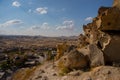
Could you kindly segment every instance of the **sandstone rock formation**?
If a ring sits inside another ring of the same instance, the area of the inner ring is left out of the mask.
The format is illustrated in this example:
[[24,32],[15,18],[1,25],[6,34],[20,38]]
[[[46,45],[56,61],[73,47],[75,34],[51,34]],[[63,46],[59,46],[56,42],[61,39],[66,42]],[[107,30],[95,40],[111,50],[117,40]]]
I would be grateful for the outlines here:
[[104,56],[102,51],[99,47],[98,49],[98,46],[94,44],[91,44],[83,48],[77,50],[80,52],[85,56],[87,56],[88,62],[92,68],[95,67],[97,67],[105,64],[104,61]]
[[114,0],[113,7],[116,7],[120,9],[120,0]]
[[120,15],[119,17],[120,13],[120,9],[119,9],[115,7],[114,8],[110,8],[104,11],[100,14],[98,15],[99,17],[100,22],[101,20],[100,27],[98,26],[100,29],[100,30],[105,31],[109,31],[112,30],[110,31],[116,30],[116,31],[120,30],[120,24],[119,19],[120,21]]
[[81,69],[87,67],[88,62],[86,56],[83,55],[83,54],[76,50],[74,50],[69,53],[65,53],[67,54],[60,58],[60,59],[58,63],[58,67],[62,69],[62,68],[75,69]]
[[97,67],[103,65],[104,65],[104,58],[103,53],[97,46],[92,44],[93,45],[89,45],[89,51],[90,51],[88,55],[90,60],[90,66],[93,67]]
[[120,72],[120,68],[113,67],[107,66],[102,66],[95,68],[91,71],[89,72],[85,72],[81,74],[78,76],[70,76],[68,74],[64,80],[120,80],[120,74],[119,76]]
[[55,59],[57,60],[64,55],[64,52],[66,52],[68,48],[68,45],[66,43],[66,42],[62,44],[58,44],[57,47],[57,54]]
[[[120,48],[119,50],[120,44],[120,31],[119,33],[120,29],[120,7],[119,9],[120,1],[118,0],[114,0],[114,4],[113,5],[115,6],[111,7],[101,7],[98,12],[98,16],[97,17],[93,19],[93,22],[83,26],[84,34],[83,34],[85,38],[83,39],[85,40],[81,40],[84,38],[80,37],[80,43],[84,42],[82,43],[88,43],[89,46],[94,45],[98,45],[93,47],[88,47],[88,51],[87,49],[86,51],[81,49],[80,52],[81,50],[83,54],[87,54],[88,55],[88,56],[92,54],[92,56],[90,56],[94,58],[92,58],[90,58],[91,64],[91,68],[93,66],[92,62],[93,62],[95,61],[92,59],[95,59],[97,62],[94,63],[97,63],[96,65],[94,64],[94,66],[98,65],[101,66],[99,65],[104,65],[104,63],[110,65],[112,65],[112,63],[120,63]],[[98,60],[99,61],[103,64],[99,64]],[[89,51],[90,49],[92,52],[91,54]],[[93,56],[96,55],[95,57]],[[99,57],[97,56],[100,55]],[[87,50],[87,53],[86,52]]]
[[[83,25],[84,34],[80,34],[79,39],[79,43],[78,48],[77,48],[74,50],[66,53],[66,56],[65,54],[65,50],[66,52],[68,48],[67,47],[69,46],[61,46],[61,49],[59,45],[58,48],[58,55],[60,59],[58,63],[67,68],[74,69],[78,68],[76,69],[84,68],[89,65],[90,65],[91,68],[106,65],[111,65],[111,66],[115,63],[116,65],[120,63],[120,31],[120,7],[119,9],[120,1],[118,0],[114,0],[114,6],[112,7],[101,7],[98,11],[98,16],[93,19],[92,23],[88,23],[87,25]],[[62,54],[63,57],[59,56]]]
[[82,34],[80,34],[79,37],[79,42],[78,47],[81,48],[89,44],[88,43],[86,40],[86,36],[85,36]]
[[[70,52],[67,52],[66,55],[64,55],[68,48],[67,47],[69,46],[63,46],[61,49],[62,52],[60,52],[60,49],[58,48],[59,55],[60,61],[59,59],[59,63],[62,63],[62,66],[72,69],[79,68],[83,68],[89,65],[90,65],[91,68],[106,65],[110,65],[112,66],[115,62],[115,64],[119,64],[120,62],[120,31],[120,7],[119,9],[120,1],[118,0],[114,0],[114,6],[112,7],[102,7],[98,10],[98,14],[97,17],[94,18],[92,22],[87,24],[88,25],[83,25],[84,34],[80,34],[79,39],[79,44],[77,49]],[[60,56],[60,54],[62,54],[63,57]]]

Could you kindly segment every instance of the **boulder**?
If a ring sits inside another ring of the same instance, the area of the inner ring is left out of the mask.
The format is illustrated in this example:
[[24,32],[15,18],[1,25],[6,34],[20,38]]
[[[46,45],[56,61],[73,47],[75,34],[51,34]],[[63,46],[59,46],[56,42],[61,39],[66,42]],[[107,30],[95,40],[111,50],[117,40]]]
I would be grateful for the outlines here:
[[88,63],[87,58],[86,60],[86,56],[83,55],[83,54],[76,50],[71,51],[70,53],[68,53],[59,60],[58,65],[59,68],[65,68],[63,67],[70,69],[81,69],[87,67]]
[[89,51],[90,51],[88,55],[90,60],[90,65],[91,67],[95,67],[99,66],[104,65],[104,57],[103,53],[97,46],[97,45],[92,44],[90,45],[89,46]]
[[85,57],[86,55],[88,59],[90,63],[89,62],[90,66],[91,67],[93,67],[91,68],[99,66],[104,65],[104,57],[103,52],[99,49],[97,45],[93,44],[92,44],[88,45],[88,46],[81,49],[79,49],[79,53],[80,51]]

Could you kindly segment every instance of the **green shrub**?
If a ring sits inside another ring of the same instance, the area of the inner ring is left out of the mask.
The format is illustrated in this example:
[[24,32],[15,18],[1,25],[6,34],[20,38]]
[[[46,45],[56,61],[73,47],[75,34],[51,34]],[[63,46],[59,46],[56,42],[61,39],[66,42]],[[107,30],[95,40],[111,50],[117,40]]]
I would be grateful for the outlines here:
[[11,67],[11,66],[7,61],[0,64],[0,69],[4,70],[12,68]]
[[61,69],[60,70],[59,75],[63,76],[70,72],[71,70],[65,67]]

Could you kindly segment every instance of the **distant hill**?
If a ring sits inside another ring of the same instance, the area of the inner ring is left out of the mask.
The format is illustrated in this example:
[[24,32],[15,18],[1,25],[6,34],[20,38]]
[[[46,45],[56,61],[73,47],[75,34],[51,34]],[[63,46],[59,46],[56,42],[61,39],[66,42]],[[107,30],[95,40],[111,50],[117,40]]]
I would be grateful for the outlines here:
[[42,36],[41,35],[35,36],[23,35],[0,35],[0,39],[3,38],[13,39],[20,38],[31,38],[36,39],[34,38],[38,39],[39,38],[40,39],[41,37],[41,39],[54,38],[67,39],[77,39],[79,37],[77,36],[66,36],[54,37]]

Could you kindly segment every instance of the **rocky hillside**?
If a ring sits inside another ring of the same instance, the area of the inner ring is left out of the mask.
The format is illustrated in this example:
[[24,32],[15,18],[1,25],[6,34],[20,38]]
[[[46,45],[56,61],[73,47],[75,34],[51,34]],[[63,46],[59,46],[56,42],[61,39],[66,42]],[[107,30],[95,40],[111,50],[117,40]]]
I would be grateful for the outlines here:
[[66,43],[60,44],[57,47],[57,54],[53,60],[54,61],[46,62],[43,65],[25,69],[19,70],[12,76],[12,80],[120,80],[120,35],[120,1],[118,0],[114,0],[114,3],[112,7],[103,7],[99,8],[97,17],[94,18],[92,22],[93,23],[88,23],[87,25],[83,25],[84,34],[80,34],[79,39],[78,45],[70,45]]

